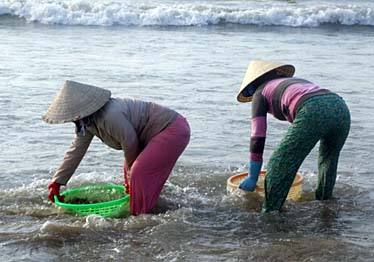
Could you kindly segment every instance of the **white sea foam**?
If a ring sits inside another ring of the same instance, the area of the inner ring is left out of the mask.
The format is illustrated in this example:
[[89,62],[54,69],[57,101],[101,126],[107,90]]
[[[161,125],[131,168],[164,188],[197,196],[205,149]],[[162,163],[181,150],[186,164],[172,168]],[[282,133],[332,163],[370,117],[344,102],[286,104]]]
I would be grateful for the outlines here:
[[88,228],[94,229],[97,228],[108,228],[112,227],[112,224],[104,218],[98,215],[89,215],[86,217],[86,221],[83,227]]
[[157,3],[153,4],[126,2],[90,1],[78,0],[71,1],[33,0],[0,0],[0,15],[9,15],[25,19],[30,22],[38,22],[44,24],[85,25],[110,26],[114,25],[133,26],[187,26],[223,24],[228,23],[250,25],[278,25],[294,27],[315,27],[324,24],[359,25],[374,26],[374,10],[371,5],[359,4],[293,4],[268,2],[259,4],[252,2],[243,2],[234,6],[226,4],[189,3],[175,4]]

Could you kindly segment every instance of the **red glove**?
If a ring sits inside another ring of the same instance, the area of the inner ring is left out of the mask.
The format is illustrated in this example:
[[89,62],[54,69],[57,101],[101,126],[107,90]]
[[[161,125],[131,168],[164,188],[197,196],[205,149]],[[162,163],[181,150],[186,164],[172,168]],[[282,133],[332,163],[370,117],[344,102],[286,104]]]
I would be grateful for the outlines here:
[[57,196],[59,201],[62,202],[64,201],[64,196],[61,196],[59,191],[60,189],[61,184],[59,184],[55,182],[51,182],[48,187],[48,195],[49,199],[53,202],[55,202],[54,198],[55,194]]

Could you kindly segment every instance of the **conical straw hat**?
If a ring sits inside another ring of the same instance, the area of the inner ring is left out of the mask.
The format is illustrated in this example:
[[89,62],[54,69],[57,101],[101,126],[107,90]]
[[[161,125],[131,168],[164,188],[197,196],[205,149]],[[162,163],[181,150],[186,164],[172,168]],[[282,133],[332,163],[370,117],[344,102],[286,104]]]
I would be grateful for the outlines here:
[[242,94],[242,92],[247,86],[251,84],[259,78],[272,70],[276,70],[276,73],[280,76],[292,77],[295,71],[294,65],[273,62],[257,60],[253,60],[249,65],[244,78],[240,89],[237,95],[237,100],[240,102],[252,102],[252,96],[247,97]]
[[72,81],[66,81],[63,86],[54,99],[47,112],[43,117],[43,120],[48,123],[54,124],[70,122],[78,120],[90,115],[97,111],[109,101],[111,95],[110,91],[105,89]]

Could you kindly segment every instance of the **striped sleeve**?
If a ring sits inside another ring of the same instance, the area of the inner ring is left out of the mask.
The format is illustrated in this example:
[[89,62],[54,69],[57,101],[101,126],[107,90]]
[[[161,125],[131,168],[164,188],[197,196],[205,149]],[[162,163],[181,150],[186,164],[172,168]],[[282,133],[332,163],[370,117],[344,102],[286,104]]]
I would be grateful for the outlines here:
[[263,151],[264,153],[265,140],[266,136],[267,122],[266,117],[268,109],[268,104],[266,98],[262,94],[262,90],[257,90],[253,97],[252,106],[252,122],[250,142],[250,160],[255,161],[262,161]]

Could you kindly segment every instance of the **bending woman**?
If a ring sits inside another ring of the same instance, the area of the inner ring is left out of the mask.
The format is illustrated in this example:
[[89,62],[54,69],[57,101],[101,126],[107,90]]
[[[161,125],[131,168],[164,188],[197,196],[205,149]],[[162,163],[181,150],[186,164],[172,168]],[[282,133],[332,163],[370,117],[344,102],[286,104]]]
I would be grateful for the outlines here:
[[331,198],[335,184],[339,155],[348,135],[350,127],[350,111],[341,97],[306,80],[293,77],[295,69],[293,65],[255,60],[250,63],[237,98],[238,102],[252,102],[252,127],[250,145],[249,175],[239,186],[242,190],[253,191],[255,187],[262,165],[267,126],[266,118],[268,113],[272,114],[275,118],[292,123],[282,140],[271,156],[267,165],[267,174],[265,178],[265,198],[262,211],[266,212],[280,210],[285,201],[296,174],[303,161],[317,143],[320,142],[318,161],[318,185],[315,195],[317,200],[325,200]]
[[57,95],[43,118],[48,123],[53,124],[71,122],[75,123],[76,132],[71,145],[48,187],[50,200],[54,201],[55,194],[62,200],[59,191],[61,185],[66,185],[84,156],[94,136],[98,138],[111,148],[124,151],[125,162],[124,167],[126,192],[130,194],[130,211],[132,215],[137,215],[150,212],[154,207],[162,189],[172,170],[177,160],[187,146],[190,136],[190,129],[186,119],[173,110],[154,103],[127,98],[111,98],[111,92],[105,89],[72,81],[66,81],[63,87]]

